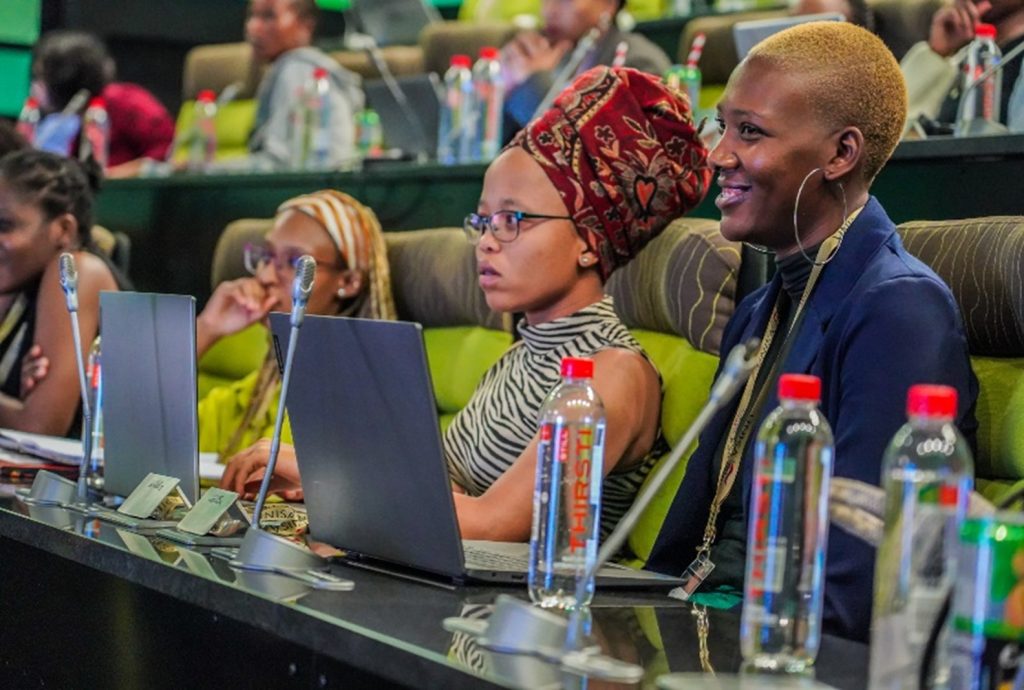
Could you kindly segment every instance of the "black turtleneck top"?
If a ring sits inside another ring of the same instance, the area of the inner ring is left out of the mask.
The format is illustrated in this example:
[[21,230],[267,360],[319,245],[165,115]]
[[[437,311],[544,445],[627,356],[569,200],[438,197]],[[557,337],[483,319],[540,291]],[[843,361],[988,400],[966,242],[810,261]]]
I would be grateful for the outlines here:
[[[715,566],[702,587],[702,591],[709,592],[717,590],[742,592],[745,573],[747,530],[747,506],[743,503],[742,481],[738,478],[721,507],[718,519],[717,538],[711,549],[710,557]],[[777,298],[779,325],[757,374],[752,399],[756,400],[764,385],[776,385],[774,381],[767,380],[777,359],[780,355],[796,315],[797,308],[814,265],[798,251],[782,259],[776,259],[776,271],[781,279],[782,285]],[[717,483],[723,460],[726,438],[721,437],[715,454],[712,476]],[[756,406],[747,413],[757,420],[761,419],[762,408]],[[816,258],[819,246],[805,249],[807,256]],[[746,440],[748,448],[757,436],[756,427]],[[744,446],[741,457],[747,453]]]

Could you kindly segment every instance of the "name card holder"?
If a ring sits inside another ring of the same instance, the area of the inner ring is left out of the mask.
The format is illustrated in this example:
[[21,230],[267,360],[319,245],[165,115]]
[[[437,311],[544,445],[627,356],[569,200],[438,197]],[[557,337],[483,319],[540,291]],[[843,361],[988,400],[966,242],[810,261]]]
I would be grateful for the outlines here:
[[150,472],[131,493],[116,511],[103,507],[96,508],[95,515],[98,519],[130,529],[139,530],[149,530],[173,527],[177,521],[168,517],[182,504],[186,509],[192,506],[179,487],[180,479]]
[[170,529],[162,529],[156,534],[161,538],[191,546],[236,546],[241,543],[243,534],[249,525],[249,518],[238,504],[238,493],[217,488],[209,488],[179,523]]

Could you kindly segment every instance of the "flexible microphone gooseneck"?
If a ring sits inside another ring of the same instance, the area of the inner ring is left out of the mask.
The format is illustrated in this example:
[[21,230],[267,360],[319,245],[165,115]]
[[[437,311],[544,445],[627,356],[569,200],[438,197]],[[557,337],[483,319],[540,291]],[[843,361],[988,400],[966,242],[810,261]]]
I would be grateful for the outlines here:
[[[577,581],[576,601],[584,601],[587,584],[603,565],[616,555],[646,509],[682,459],[688,453],[693,442],[718,410],[728,404],[749,376],[755,365],[755,355],[761,342],[754,338],[734,346],[727,357],[720,374],[713,384],[707,401],[693,422],[675,445],[671,454],[661,465],[612,532],[603,543],[593,564],[588,568],[584,577]],[[576,649],[582,632],[583,622],[580,612],[583,607],[576,606],[573,610],[569,623],[566,644],[566,650]]]
[[78,276],[74,256],[68,252],[63,252],[59,258],[60,285],[65,294],[66,306],[70,317],[81,396],[83,433],[82,437],[83,453],[80,465],[77,489],[77,498],[84,503],[88,499],[87,470],[92,454],[92,417],[89,400],[78,313]]
[[420,119],[413,110],[404,91],[398,83],[374,37],[367,34],[358,34],[348,38],[352,49],[362,49],[367,53],[388,89],[398,104],[402,112],[403,116],[414,131],[419,140],[424,141],[428,139]]
[[531,120],[537,118],[549,108],[557,96],[573,77],[580,65],[594,47],[595,43],[610,27],[611,19],[607,16],[603,16],[599,25],[592,27],[577,44],[569,59],[559,72],[542,100],[531,116]]
[[304,255],[297,260],[292,296],[291,328],[282,377],[281,389],[268,463],[256,500],[253,516],[253,527],[259,530],[262,511],[279,453],[282,429],[285,413],[285,405],[299,329],[303,322],[307,304],[314,282],[316,266],[315,260],[310,255]]

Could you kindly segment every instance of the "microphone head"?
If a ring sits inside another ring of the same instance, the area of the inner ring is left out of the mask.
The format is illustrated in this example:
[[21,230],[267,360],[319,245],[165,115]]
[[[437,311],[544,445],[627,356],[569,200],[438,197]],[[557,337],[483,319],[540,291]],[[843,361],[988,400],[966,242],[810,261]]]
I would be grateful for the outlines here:
[[303,255],[298,260],[296,264],[292,298],[294,304],[300,303],[304,305],[308,301],[314,282],[316,267],[316,261],[309,255]]
[[65,252],[60,255],[59,260],[60,281],[63,289],[67,291],[76,287],[78,278],[74,256],[70,252]]
[[77,288],[78,276],[74,257],[71,253],[65,252],[59,256],[59,278],[61,286],[65,294],[67,308],[69,312],[73,312],[77,311],[78,305]]

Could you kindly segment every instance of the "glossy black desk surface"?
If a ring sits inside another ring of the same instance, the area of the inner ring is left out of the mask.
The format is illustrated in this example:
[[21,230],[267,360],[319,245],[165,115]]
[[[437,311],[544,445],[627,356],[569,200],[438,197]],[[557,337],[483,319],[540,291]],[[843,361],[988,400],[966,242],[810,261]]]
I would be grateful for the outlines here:
[[[523,589],[474,587],[446,588],[336,564],[331,571],[356,582],[353,592],[314,591],[280,575],[235,571],[222,559],[131,533],[58,509],[34,509],[9,496],[10,486],[0,502],[0,620],[0,686],[7,687],[431,687],[627,687],[560,673],[542,662],[488,652],[463,635],[446,632],[440,622],[448,616],[485,616],[501,591],[525,596]],[[701,672],[700,617],[693,608],[657,593],[598,595],[592,611],[593,634],[606,653],[644,666],[646,677],[638,687],[655,687],[656,679],[667,672]],[[826,637],[818,662],[817,679],[840,688],[864,688],[868,654],[864,645]],[[738,613],[708,610],[706,616],[708,662],[719,673],[739,669]]]

